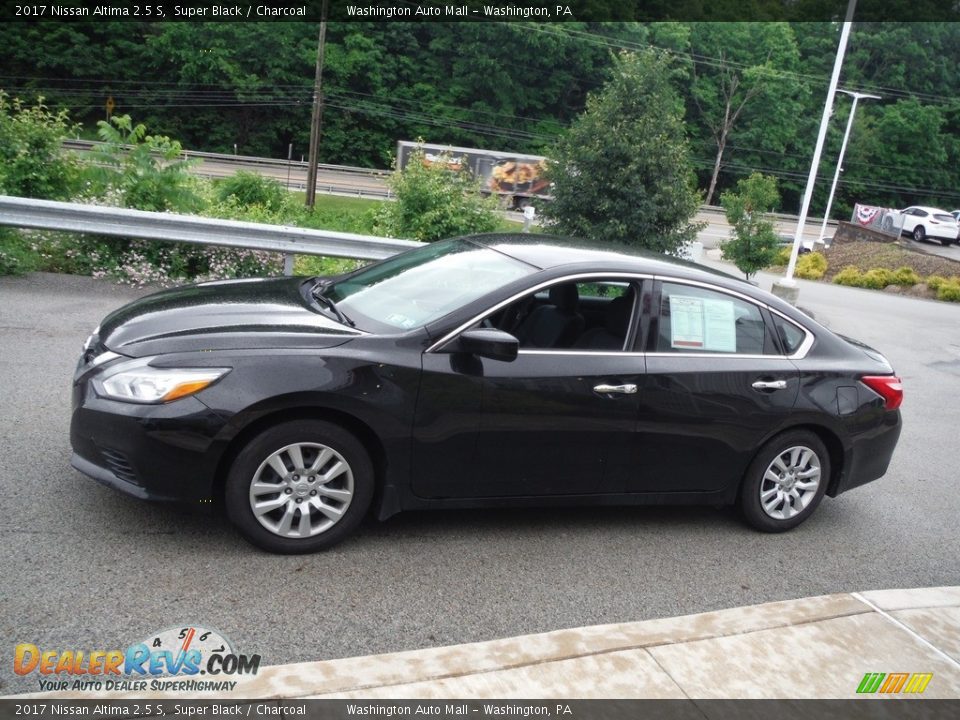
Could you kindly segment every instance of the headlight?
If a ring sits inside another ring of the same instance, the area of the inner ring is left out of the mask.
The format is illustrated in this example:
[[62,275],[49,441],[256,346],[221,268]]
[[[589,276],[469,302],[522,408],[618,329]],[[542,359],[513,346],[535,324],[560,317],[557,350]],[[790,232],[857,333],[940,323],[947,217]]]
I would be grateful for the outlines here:
[[129,363],[121,363],[110,369],[102,376],[94,380],[97,391],[102,395],[118,400],[136,403],[165,403],[194,394],[206,388],[229,372],[230,368],[157,368],[148,365],[149,359],[140,359]]

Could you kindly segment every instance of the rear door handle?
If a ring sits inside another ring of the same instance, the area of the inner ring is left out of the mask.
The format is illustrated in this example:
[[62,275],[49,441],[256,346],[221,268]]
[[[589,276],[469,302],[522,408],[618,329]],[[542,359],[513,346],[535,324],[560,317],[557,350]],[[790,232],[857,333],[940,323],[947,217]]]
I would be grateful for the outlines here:
[[600,384],[593,388],[594,391],[601,394],[635,394],[637,391],[637,386],[634,384],[610,385],[606,384]]
[[781,380],[767,381],[759,380],[752,383],[752,387],[757,390],[776,390],[785,389],[787,385],[786,380]]

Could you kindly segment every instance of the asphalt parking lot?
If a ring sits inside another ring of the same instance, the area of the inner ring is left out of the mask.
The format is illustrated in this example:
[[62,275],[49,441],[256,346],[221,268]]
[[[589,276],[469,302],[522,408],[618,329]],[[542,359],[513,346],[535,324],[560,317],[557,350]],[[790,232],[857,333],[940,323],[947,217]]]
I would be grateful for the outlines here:
[[272,556],[246,545],[225,521],[132,500],[89,480],[69,467],[70,378],[83,340],[105,313],[142,293],[86,278],[36,275],[0,279],[0,527],[5,556],[0,581],[0,644],[8,658],[0,666],[0,693],[37,690],[36,681],[16,678],[10,660],[14,644],[31,641],[45,649],[122,649],[155,631],[191,623],[218,630],[245,653],[260,653],[265,664],[322,659],[474,641],[592,624],[640,620],[834,592],[960,584],[958,467],[960,438],[960,306],[801,281],[801,304],[834,330],[854,336],[885,352],[905,381],[904,432],[887,478],[824,503],[810,521],[788,534],[762,535],[743,526],[732,511],[707,508],[572,509],[409,513],[380,524],[368,522],[355,538],[321,555],[289,557]]

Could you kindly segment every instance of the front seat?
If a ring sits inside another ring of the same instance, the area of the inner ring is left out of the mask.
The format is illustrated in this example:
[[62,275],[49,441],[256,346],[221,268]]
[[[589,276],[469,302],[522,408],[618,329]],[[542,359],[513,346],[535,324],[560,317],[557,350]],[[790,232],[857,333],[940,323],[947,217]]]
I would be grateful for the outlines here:
[[579,337],[575,344],[576,348],[600,350],[622,350],[630,320],[633,303],[633,292],[632,288],[629,292],[610,301],[605,311],[604,326],[592,328]]
[[569,347],[584,329],[585,321],[578,311],[579,299],[576,284],[564,284],[551,287],[549,293],[549,304],[537,307],[520,325],[515,333],[522,347],[542,348]]

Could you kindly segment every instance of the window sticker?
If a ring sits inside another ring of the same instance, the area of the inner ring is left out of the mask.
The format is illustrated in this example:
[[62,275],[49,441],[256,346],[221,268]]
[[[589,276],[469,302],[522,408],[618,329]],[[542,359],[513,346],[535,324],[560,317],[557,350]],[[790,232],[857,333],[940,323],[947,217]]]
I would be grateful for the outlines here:
[[709,351],[722,352],[736,352],[736,318],[733,300],[717,299],[704,299],[705,349]]
[[702,298],[672,295],[669,298],[671,318],[671,347],[683,349],[704,349],[704,340],[703,303]]
[[733,300],[710,299],[688,296],[671,295],[669,298],[671,319],[671,347],[677,349],[689,349],[719,352],[736,352],[736,318]]

